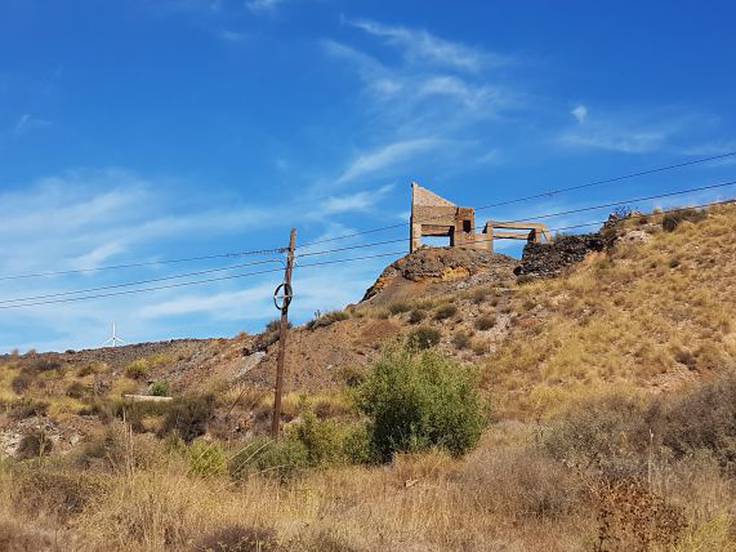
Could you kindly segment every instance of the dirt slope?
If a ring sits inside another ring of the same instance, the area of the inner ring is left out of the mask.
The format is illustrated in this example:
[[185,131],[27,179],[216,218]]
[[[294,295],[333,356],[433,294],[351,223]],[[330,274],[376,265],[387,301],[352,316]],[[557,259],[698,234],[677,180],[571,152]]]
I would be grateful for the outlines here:
[[[345,385],[347,376],[370,365],[386,344],[404,339],[419,328],[438,332],[438,349],[483,369],[485,388],[493,395],[499,417],[519,418],[546,416],[570,401],[610,387],[632,387],[662,393],[735,363],[736,345],[732,314],[736,308],[736,246],[730,238],[736,219],[735,206],[724,206],[665,230],[662,214],[617,221],[603,241],[595,236],[561,242],[560,249],[530,247],[521,264],[506,256],[461,249],[423,249],[388,266],[362,300],[342,313],[331,313],[291,333],[287,366],[288,393],[329,394]],[[148,393],[152,382],[165,382],[174,396],[195,391],[213,391],[228,400],[243,389],[255,398],[253,404],[237,406],[228,425],[249,428],[263,413],[272,384],[278,343],[273,332],[212,340],[187,340],[57,354],[0,357],[0,450],[11,453],[21,435],[31,427],[44,427],[66,450],[100,424],[89,406],[96,402],[113,400],[125,393]]]

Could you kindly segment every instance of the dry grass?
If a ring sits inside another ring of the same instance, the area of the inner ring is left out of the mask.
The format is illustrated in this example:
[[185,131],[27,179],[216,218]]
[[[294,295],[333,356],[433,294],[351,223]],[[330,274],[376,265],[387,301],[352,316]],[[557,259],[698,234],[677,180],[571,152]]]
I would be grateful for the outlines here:
[[623,243],[612,252],[597,254],[567,276],[523,285],[512,300],[513,311],[518,313],[511,336],[488,362],[488,385],[507,396],[508,416],[552,414],[557,407],[587,390],[614,386],[649,389],[656,387],[672,388],[716,369],[732,367],[736,361],[736,338],[731,315],[736,309],[736,242],[726,237],[736,223],[736,206],[712,208],[710,215],[700,223],[683,222],[672,232],[661,231],[661,215],[650,217],[651,238],[647,243]]
[[[311,470],[300,467],[288,482],[259,472],[235,481],[222,466],[245,445],[201,437],[188,446],[177,439],[135,435],[118,423],[65,459],[39,458],[23,462],[0,459],[0,550],[139,551],[204,550],[221,542],[236,550],[352,551],[497,550],[611,550],[736,551],[736,484],[730,470],[730,434],[707,430],[731,428],[710,404],[706,393],[701,402],[667,398],[682,388],[735,364],[736,340],[731,314],[736,310],[736,245],[729,237],[736,220],[735,207],[720,207],[700,222],[681,221],[671,233],[662,230],[662,215],[649,216],[648,225],[625,223],[650,234],[649,242],[624,244],[611,253],[594,256],[569,274],[558,279],[527,284],[499,300],[494,291],[470,291],[455,301],[459,313],[475,312],[444,339],[448,346],[466,348],[465,338],[451,339],[470,329],[475,319],[495,301],[498,323],[469,346],[485,359],[484,388],[492,399],[494,424],[475,451],[459,460],[437,451],[419,455],[398,455],[390,466],[323,465]],[[90,386],[96,374],[40,369],[23,398],[49,401],[49,411],[61,418],[80,406],[64,393],[74,381]],[[292,392],[284,400],[284,420],[297,424],[307,410],[322,419],[354,423],[348,394],[333,392],[305,397]],[[237,401],[236,414],[251,413],[265,428],[271,409],[270,392],[244,386],[223,392],[222,405]],[[412,309],[431,317],[447,303],[438,298],[394,307],[396,317],[411,318]],[[664,413],[652,436],[630,421],[656,419],[652,390],[666,390]],[[11,381],[21,373],[20,365],[0,370],[0,401],[16,401]],[[106,394],[111,397],[141,386],[136,380],[116,376]],[[512,317],[510,337],[503,342],[490,339]],[[698,407],[720,416],[711,423]],[[363,315],[390,316],[385,309]]]

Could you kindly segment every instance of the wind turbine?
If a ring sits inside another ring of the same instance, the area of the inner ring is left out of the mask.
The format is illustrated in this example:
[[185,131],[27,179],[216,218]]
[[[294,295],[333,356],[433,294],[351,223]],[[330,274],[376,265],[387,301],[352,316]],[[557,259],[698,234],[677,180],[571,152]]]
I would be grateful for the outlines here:
[[121,338],[117,335],[116,324],[114,321],[112,324],[112,333],[110,338],[105,341],[102,345],[104,347],[108,345],[114,347],[127,343]]

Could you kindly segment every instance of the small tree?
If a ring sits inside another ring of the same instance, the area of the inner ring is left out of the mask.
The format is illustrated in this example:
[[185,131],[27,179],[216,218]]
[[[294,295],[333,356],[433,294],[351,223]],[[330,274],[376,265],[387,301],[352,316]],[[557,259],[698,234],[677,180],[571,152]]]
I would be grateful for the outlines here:
[[416,353],[409,350],[395,349],[387,352],[376,365],[364,384],[358,389],[357,400],[359,408],[371,420],[371,440],[376,451],[384,461],[390,461],[395,452],[424,450],[434,446],[444,448],[454,455],[461,455],[474,446],[480,437],[485,421],[482,403],[475,385],[476,379],[474,372],[435,352]]

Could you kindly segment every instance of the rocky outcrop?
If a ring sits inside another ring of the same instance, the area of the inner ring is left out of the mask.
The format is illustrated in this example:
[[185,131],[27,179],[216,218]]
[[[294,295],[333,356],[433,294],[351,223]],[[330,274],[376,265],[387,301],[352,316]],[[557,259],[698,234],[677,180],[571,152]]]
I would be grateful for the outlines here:
[[470,248],[448,247],[443,248],[425,247],[398,260],[386,268],[373,286],[368,289],[361,301],[366,301],[374,297],[398,280],[417,283],[422,282],[448,282],[464,280],[480,273],[493,272],[500,282],[513,276],[513,270],[517,263],[515,259],[507,256]]
[[545,278],[557,276],[567,267],[580,262],[592,251],[603,251],[606,247],[606,240],[598,233],[591,234],[559,237],[554,242],[541,244],[537,243],[529,243],[525,246],[521,262],[513,272],[520,278]]

